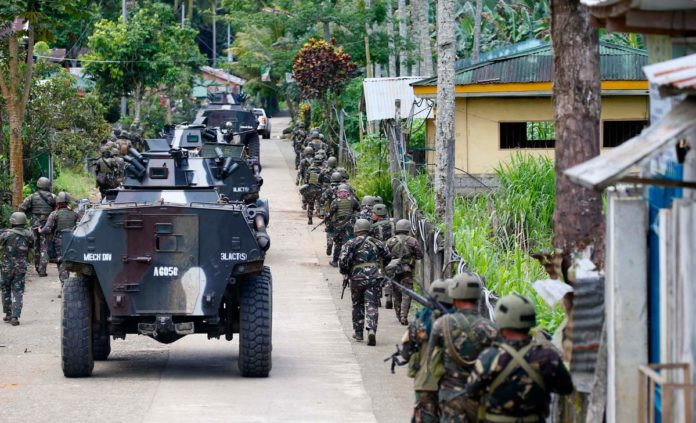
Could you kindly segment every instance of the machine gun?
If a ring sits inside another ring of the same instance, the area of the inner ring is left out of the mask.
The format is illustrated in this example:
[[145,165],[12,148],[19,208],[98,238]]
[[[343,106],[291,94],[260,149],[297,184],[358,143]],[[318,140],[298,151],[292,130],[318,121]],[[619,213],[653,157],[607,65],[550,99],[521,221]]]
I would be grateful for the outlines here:
[[383,275],[384,278],[398,287],[402,292],[410,297],[415,301],[428,308],[432,310],[440,310],[444,315],[450,312],[429,293],[424,289],[422,289],[424,296],[420,295],[414,291],[412,289],[408,288],[392,278],[386,275]]

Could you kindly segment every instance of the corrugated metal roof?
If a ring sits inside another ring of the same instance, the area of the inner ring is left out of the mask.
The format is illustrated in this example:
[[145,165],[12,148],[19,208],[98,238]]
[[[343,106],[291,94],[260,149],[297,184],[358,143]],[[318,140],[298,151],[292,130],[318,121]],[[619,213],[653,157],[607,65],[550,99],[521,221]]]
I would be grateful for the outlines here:
[[395,100],[401,99],[401,116],[404,118],[408,117],[414,104],[414,118],[425,118],[430,110],[430,107],[426,100],[422,100],[415,97],[411,84],[420,80],[420,77],[400,77],[396,78],[366,78],[363,82],[363,89],[365,98],[367,119],[371,121],[390,119],[394,119],[395,115]]
[[650,83],[655,84],[662,89],[668,88],[666,95],[677,94],[683,91],[696,91],[696,54],[682,57],[650,65],[644,67],[644,71]]
[[593,375],[596,366],[601,334],[604,321],[604,277],[597,277],[593,278],[579,278],[573,284],[572,334],[572,357],[570,369],[574,376],[578,374],[586,374]]
[[215,68],[208,66],[201,66],[200,70],[204,72],[225,80],[229,82],[234,83],[240,85],[244,85],[246,81],[242,78],[224,71],[225,70]]
[[[550,43],[545,41],[544,45],[513,54],[496,58],[460,69],[455,73],[455,85],[479,84],[514,83],[549,82],[553,80],[553,51]],[[640,81],[645,80],[642,70],[643,66],[647,65],[647,55],[646,51],[605,43],[600,43],[600,75],[602,81]],[[415,82],[413,86],[436,86],[437,77]]]
[[693,0],[634,0],[630,1],[626,0],[580,0],[581,3],[591,7],[604,7],[613,6],[620,3],[630,3],[631,8],[643,10],[673,10],[696,9],[696,2]]

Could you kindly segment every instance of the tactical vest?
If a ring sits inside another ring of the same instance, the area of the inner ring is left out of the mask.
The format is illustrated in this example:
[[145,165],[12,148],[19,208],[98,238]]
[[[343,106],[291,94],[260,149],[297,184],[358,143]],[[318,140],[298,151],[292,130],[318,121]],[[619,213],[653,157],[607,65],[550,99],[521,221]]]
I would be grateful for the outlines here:
[[44,192],[36,192],[32,194],[31,201],[31,214],[36,217],[47,217],[53,210],[55,206],[55,199],[50,192],[42,191]]
[[102,157],[98,162],[98,173],[109,174],[113,174],[116,172],[116,168],[117,166],[113,163],[111,159],[109,159]]
[[323,144],[320,140],[314,139],[310,144],[310,145],[313,149],[315,153],[320,150],[323,150]]
[[383,219],[373,224],[374,233],[376,234],[376,238],[384,242],[391,237],[394,231],[394,223],[389,219]]
[[469,356],[464,356],[456,349],[454,341],[462,336],[466,339],[473,340],[477,339],[474,329],[474,325],[481,317],[477,315],[465,315],[458,313],[453,313],[445,319],[443,331],[445,348],[448,358],[454,362],[458,366],[469,370],[475,363],[480,351],[477,351]]
[[55,230],[56,233],[60,233],[62,231],[67,229],[71,229],[75,226],[77,219],[77,214],[71,210],[66,208],[63,208],[56,211],[55,216],[56,225]]
[[308,169],[308,179],[307,183],[311,185],[319,185],[320,173],[320,169],[315,166]]
[[353,200],[350,196],[342,198],[338,196],[336,200],[338,209],[336,217],[340,219],[352,215],[353,209]]
[[415,261],[412,253],[411,249],[408,244],[408,235],[400,234],[396,236],[398,241],[392,248],[390,252],[393,258],[400,258],[402,263],[412,267]]

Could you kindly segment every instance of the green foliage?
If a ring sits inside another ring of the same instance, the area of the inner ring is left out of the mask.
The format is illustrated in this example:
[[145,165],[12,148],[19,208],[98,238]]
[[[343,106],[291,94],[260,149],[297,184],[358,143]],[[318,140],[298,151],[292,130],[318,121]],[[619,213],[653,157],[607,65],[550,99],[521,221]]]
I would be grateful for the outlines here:
[[340,94],[338,107],[344,109],[346,113],[344,117],[344,126],[347,139],[350,142],[356,142],[359,138],[360,125],[359,122],[359,110],[362,99],[362,91],[363,77],[355,77],[346,86],[345,90]]
[[95,180],[92,174],[83,171],[83,170],[76,168],[63,167],[60,172],[59,176],[54,181],[54,192],[56,193],[62,191],[68,192],[73,199],[78,199],[89,198],[95,195],[97,191],[95,187]]
[[[537,296],[531,285],[534,281],[548,277],[539,263],[531,257],[530,253],[551,248],[555,185],[553,163],[549,159],[527,155],[519,154],[495,170],[502,186],[498,190],[465,198],[458,197],[455,202],[455,211],[453,228],[456,247],[469,268],[485,278],[488,289],[500,296],[516,291],[535,300],[540,324],[549,331],[554,331],[563,319],[564,313],[560,307],[550,308]],[[425,214],[432,219],[434,214],[434,192],[426,174],[409,179],[408,188]]]
[[377,137],[365,137],[362,142],[353,144],[358,157],[356,170],[356,174],[350,180],[360,198],[366,195],[378,195],[382,197],[388,207],[391,207],[392,199],[392,188],[387,159],[388,153],[387,149],[388,143],[385,138]]
[[321,99],[330,94],[340,94],[356,70],[356,65],[351,62],[350,56],[339,47],[322,40],[310,39],[302,48],[296,57],[293,66],[294,76],[305,97]]

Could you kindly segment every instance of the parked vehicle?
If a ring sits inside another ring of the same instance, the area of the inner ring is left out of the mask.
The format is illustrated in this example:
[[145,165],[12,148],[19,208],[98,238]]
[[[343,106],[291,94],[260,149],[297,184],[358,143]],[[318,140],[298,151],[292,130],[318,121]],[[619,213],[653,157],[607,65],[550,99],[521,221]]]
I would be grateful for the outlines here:
[[251,110],[257,118],[258,125],[257,129],[259,134],[261,134],[264,139],[270,139],[271,129],[271,124],[270,119],[267,115],[264,109],[260,108],[255,108]]

